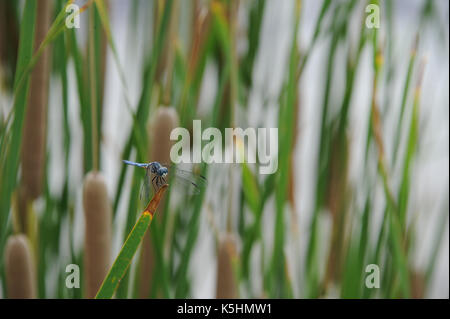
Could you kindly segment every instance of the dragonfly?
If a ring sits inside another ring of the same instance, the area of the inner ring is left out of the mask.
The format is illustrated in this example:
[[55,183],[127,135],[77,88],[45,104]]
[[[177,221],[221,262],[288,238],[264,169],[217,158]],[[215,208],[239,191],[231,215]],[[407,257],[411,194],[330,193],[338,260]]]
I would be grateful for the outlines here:
[[162,186],[167,183],[168,175],[173,175],[174,183],[179,183],[188,189],[189,193],[195,194],[199,194],[201,189],[206,185],[207,181],[205,177],[190,171],[180,169],[172,165],[168,165],[157,162],[141,163],[126,160],[122,160],[125,164],[142,168],[146,170],[145,178],[141,188],[140,197],[142,199],[148,200],[150,193],[150,185],[152,185],[155,192]]

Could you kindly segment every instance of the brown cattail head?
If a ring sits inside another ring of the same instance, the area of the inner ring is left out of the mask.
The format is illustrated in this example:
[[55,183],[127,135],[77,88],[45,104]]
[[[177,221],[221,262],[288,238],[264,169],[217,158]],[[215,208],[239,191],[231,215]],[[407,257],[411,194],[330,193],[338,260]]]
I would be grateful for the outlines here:
[[418,271],[411,270],[410,272],[411,292],[411,297],[415,299],[423,299],[425,295],[426,289],[426,281],[425,276],[422,272]]
[[0,1],[0,91],[4,86],[11,88],[13,76],[17,59],[19,33],[18,20],[15,14],[14,3],[10,1]]
[[[178,115],[175,109],[171,107],[162,106],[157,109],[153,118],[149,126],[148,132],[151,143],[151,147],[149,150],[149,161],[157,161],[163,163],[170,163],[170,150],[174,142],[170,140],[170,134],[173,129],[177,127],[179,122]],[[154,269],[154,258],[153,245],[150,238],[149,229],[145,235],[142,243],[140,268],[139,298],[148,298],[150,294],[150,288],[152,284],[152,276]],[[165,207],[162,203],[161,207]]]
[[8,238],[5,250],[5,259],[7,291],[8,298],[19,299],[23,299],[36,298],[35,272],[31,249],[27,237],[22,234],[14,235]]
[[148,229],[144,236],[142,244],[140,266],[140,271],[139,294],[139,298],[149,298],[151,290],[153,273],[155,266],[154,254],[153,245],[150,239],[150,233]]
[[[45,158],[46,128],[47,107],[48,99],[49,63],[49,48],[47,47],[43,52],[32,71],[28,101],[24,125],[22,151],[22,181],[27,198],[31,200],[35,199],[41,194],[42,188]],[[34,40],[34,52],[38,49],[49,29],[52,8],[51,1],[39,0],[37,4],[36,26]]]
[[219,245],[218,251],[217,272],[217,277],[216,298],[225,299],[229,299],[238,298],[238,287],[233,268],[233,262],[237,256],[237,246],[235,237],[228,233],[221,241]]
[[326,204],[334,219],[335,218],[339,217],[337,216],[344,207],[348,185],[348,174],[349,144],[347,136],[343,136],[343,138],[339,140],[338,138],[339,134],[335,134],[332,139],[330,159],[328,180],[326,198]]
[[87,298],[94,298],[108,272],[110,265],[111,243],[111,209],[107,193],[107,190],[104,178],[99,172],[90,172],[85,177],[83,193],[83,202],[85,218],[85,253],[84,257],[86,286],[86,294]]
[[172,107],[160,106],[156,111],[154,116],[150,124],[149,129],[149,138],[151,142],[151,148],[149,154],[149,160],[153,161],[157,161],[162,163],[166,163],[170,162],[170,150],[174,142],[170,140],[170,135],[171,131],[179,125],[179,119],[176,110]]
[[346,135],[341,136],[336,132],[332,138],[332,142],[330,146],[329,171],[326,193],[326,204],[331,214],[333,223],[332,227],[332,231],[330,239],[330,247],[323,286],[323,293],[326,294],[329,284],[340,279],[343,252],[346,233],[345,229],[346,225],[346,206],[348,203],[348,173],[349,143]]

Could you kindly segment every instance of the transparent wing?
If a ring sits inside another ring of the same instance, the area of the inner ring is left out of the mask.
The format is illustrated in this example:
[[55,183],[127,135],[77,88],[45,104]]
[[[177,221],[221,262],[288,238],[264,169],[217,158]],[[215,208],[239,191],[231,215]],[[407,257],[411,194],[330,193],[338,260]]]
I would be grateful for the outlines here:
[[169,171],[169,179],[170,183],[174,183],[179,185],[183,187],[190,194],[199,194],[202,188],[206,187],[207,183],[206,178],[202,175],[191,171],[180,169],[173,165],[169,165],[171,166],[167,166]]
[[151,193],[151,181],[152,175],[149,169],[146,169],[146,173],[143,180],[140,191],[140,195],[139,196],[141,204],[145,207],[150,199]]
[[194,195],[196,195],[200,193],[201,189],[197,184],[189,179],[184,178],[180,176],[174,176],[170,179],[169,183],[175,185],[176,185],[183,189],[186,193]]

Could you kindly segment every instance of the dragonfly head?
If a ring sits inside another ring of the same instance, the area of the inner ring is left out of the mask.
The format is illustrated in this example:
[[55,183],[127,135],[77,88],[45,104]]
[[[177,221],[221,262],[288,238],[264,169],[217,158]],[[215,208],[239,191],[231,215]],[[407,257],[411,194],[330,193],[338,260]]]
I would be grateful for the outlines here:
[[164,177],[168,174],[168,170],[167,168],[162,166],[162,168],[161,166],[158,170],[158,175]]

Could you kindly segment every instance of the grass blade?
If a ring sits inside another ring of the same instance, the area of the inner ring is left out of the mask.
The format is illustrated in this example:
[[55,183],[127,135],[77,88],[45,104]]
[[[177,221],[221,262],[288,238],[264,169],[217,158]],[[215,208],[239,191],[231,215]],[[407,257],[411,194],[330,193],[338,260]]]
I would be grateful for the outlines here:
[[125,274],[140,243],[153,218],[153,215],[157,208],[162,197],[168,186],[167,184],[161,187],[152,199],[144,212],[143,212],[128,236],[111,268],[101,286],[95,298],[100,299],[112,298],[113,295],[120,281]]

